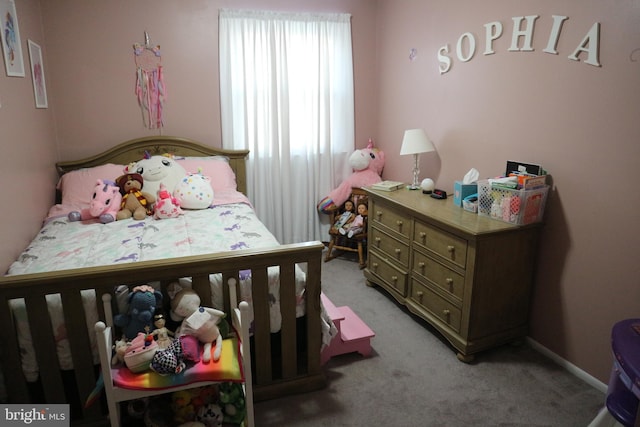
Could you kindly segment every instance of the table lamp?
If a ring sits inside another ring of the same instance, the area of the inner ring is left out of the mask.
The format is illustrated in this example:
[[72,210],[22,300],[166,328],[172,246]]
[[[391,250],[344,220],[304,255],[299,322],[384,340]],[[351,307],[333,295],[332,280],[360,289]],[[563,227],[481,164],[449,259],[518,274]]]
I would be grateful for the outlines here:
[[400,155],[414,154],[414,158],[413,181],[411,185],[406,188],[414,190],[420,189],[418,159],[420,153],[435,151],[435,148],[433,144],[429,139],[423,129],[411,129],[405,131],[401,148]]

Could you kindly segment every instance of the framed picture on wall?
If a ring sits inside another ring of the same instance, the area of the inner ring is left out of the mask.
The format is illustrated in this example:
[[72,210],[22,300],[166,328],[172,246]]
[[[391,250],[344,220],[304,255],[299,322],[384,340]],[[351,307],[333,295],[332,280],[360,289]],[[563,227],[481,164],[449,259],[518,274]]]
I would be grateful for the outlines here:
[[14,0],[0,0],[0,17],[1,23],[0,34],[7,76],[25,77],[24,63],[21,45],[21,41],[18,22]]
[[46,89],[44,71],[41,47],[33,41],[28,40],[29,55],[30,61],[36,108],[47,108],[48,106]]

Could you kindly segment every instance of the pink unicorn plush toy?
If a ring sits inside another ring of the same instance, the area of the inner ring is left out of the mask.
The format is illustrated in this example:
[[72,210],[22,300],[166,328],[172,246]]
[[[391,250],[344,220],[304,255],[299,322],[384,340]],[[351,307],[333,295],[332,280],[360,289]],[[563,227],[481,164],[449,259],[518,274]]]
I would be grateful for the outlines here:
[[382,181],[381,176],[383,170],[385,159],[384,153],[378,149],[373,147],[373,143],[370,138],[366,149],[359,149],[353,152],[349,159],[349,163],[354,172],[337,187],[318,203],[317,208],[320,212],[328,213],[340,206],[348,199],[353,187],[359,188],[371,185]]
[[116,218],[117,212],[119,211],[122,198],[119,187],[113,181],[98,179],[88,208],[85,208],[80,211],[73,211],[68,214],[69,221],[76,221],[85,220],[93,218],[98,218],[102,224],[113,222]]

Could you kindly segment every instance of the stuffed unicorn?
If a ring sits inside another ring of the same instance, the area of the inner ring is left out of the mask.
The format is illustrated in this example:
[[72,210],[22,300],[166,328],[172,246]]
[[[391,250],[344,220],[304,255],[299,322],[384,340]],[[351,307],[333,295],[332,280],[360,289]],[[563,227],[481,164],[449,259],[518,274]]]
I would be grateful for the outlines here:
[[144,184],[144,190],[152,195],[156,195],[160,189],[160,183],[164,184],[167,190],[172,194],[178,182],[186,175],[186,170],[178,162],[168,155],[151,155],[147,152],[145,152],[144,158],[125,167],[123,172],[126,174],[136,173],[142,176]]
[[381,174],[384,166],[385,158],[384,153],[378,149],[373,147],[373,141],[370,139],[366,148],[357,150],[352,153],[349,159],[349,163],[354,172],[337,187],[318,203],[317,208],[320,212],[328,213],[340,206],[348,199],[353,187],[359,188],[371,185],[382,181]]
[[104,224],[115,221],[117,214],[120,208],[122,197],[119,187],[113,181],[98,179],[94,188],[93,194],[89,203],[89,207],[85,208],[80,211],[73,211],[68,214],[69,221],[77,221],[97,218]]

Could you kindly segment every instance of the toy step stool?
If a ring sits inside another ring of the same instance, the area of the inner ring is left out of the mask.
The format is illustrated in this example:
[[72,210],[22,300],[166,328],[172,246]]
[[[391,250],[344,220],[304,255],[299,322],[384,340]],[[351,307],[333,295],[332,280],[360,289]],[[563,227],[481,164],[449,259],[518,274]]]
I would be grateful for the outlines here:
[[357,352],[366,357],[371,354],[370,339],[376,335],[348,306],[337,307],[328,299],[324,293],[321,293],[321,299],[327,313],[334,323],[339,333],[334,337],[330,344],[323,349],[321,355],[321,364],[324,365],[331,357],[343,354]]

